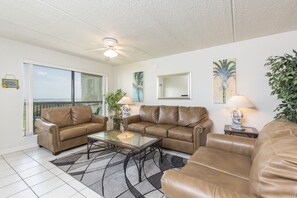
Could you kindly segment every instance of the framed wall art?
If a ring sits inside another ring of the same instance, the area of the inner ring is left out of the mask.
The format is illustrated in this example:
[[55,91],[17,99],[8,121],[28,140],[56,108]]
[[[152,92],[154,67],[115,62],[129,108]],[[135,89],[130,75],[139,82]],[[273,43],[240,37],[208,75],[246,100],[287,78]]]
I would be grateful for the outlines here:
[[133,75],[133,102],[143,102],[144,98],[143,89],[143,82],[144,72],[140,71],[142,72],[134,72]]
[[5,88],[14,88],[19,89],[19,80],[14,77],[16,76],[8,74],[2,79],[2,87]]
[[226,59],[215,61],[213,61],[213,100],[215,104],[225,104],[230,98],[232,96],[236,94],[236,59],[234,58],[229,58],[231,59]]

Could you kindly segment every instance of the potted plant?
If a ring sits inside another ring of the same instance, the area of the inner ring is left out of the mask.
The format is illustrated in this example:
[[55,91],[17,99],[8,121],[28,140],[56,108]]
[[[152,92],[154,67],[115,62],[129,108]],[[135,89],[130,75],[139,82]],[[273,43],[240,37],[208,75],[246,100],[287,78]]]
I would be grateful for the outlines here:
[[269,57],[264,65],[270,67],[270,71],[266,75],[269,79],[269,84],[272,89],[271,95],[275,95],[282,101],[274,111],[279,111],[274,118],[281,119],[285,119],[297,123],[297,52],[293,49],[293,55],[287,54],[283,56],[277,56]]
[[121,98],[126,94],[123,90],[119,89],[114,92],[109,92],[104,95],[105,101],[105,102],[108,106],[108,111],[110,112],[114,112],[115,114],[111,116],[110,117],[111,120],[113,120],[113,128],[118,129],[119,129],[120,125],[121,117],[120,111],[121,109],[121,105],[119,104],[118,103]]

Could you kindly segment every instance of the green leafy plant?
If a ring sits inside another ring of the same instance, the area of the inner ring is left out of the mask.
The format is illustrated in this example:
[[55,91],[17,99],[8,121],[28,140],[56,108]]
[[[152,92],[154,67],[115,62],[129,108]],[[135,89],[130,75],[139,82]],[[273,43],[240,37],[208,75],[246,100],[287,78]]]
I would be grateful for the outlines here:
[[272,90],[271,95],[275,95],[282,101],[274,111],[278,112],[275,117],[277,119],[285,119],[297,123],[297,52],[293,49],[293,55],[287,54],[283,56],[273,56],[268,58],[264,66],[270,67],[270,71],[266,75],[269,79],[269,85]]
[[122,89],[119,89],[114,92],[109,92],[104,95],[105,100],[105,103],[109,104],[108,105],[108,111],[114,111],[116,115],[117,118],[119,116],[119,112],[121,109],[121,105],[119,104],[118,103],[121,98],[126,94]]

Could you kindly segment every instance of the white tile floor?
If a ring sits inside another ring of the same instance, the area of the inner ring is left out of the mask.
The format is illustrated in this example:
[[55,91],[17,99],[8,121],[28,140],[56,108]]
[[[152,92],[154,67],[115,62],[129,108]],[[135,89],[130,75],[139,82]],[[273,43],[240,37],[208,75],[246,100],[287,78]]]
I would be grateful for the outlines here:
[[[68,155],[86,148],[85,145],[61,153],[61,154],[53,157],[52,153],[45,149],[37,147],[25,150],[2,155],[0,157],[0,198],[8,197],[15,198],[34,198],[38,197],[45,198],[65,198],[69,197],[74,198],[98,198],[102,197],[72,177],[49,162],[50,161],[60,157]],[[186,158],[190,158],[190,155],[164,149],[163,151]]]

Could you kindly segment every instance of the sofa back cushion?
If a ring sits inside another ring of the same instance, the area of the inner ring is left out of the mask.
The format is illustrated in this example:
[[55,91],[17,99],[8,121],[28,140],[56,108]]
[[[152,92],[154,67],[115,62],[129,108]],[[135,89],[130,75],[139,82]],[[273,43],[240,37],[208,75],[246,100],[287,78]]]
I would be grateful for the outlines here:
[[71,113],[74,126],[75,125],[90,122],[92,117],[92,113],[91,108],[90,106],[77,106],[75,107],[71,107]]
[[41,110],[41,118],[47,121],[55,124],[59,127],[64,127],[72,125],[71,113],[71,109],[68,107],[58,107],[54,108],[46,108]]
[[268,197],[272,198],[281,197],[296,197],[297,175],[297,129],[283,129],[267,138],[267,139],[261,146],[257,154],[254,159],[251,169],[250,174],[249,184],[250,194],[254,197]]
[[206,108],[202,107],[179,107],[178,114],[178,125],[180,126],[189,127],[193,127],[202,122],[208,119],[208,114]]
[[142,105],[140,108],[139,114],[141,119],[141,121],[145,121],[155,123],[157,123],[159,115],[159,106],[150,106]]
[[296,129],[297,131],[297,124],[284,120],[274,120],[265,125],[258,135],[258,138],[255,144],[252,155],[252,162],[256,156],[261,148],[262,145],[266,142],[273,136],[277,134],[282,135],[282,134],[285,135],[283,132],[284,130],[289,129]]
[[168,124],[177,125],[178,119],[178,107],[176,106],[160,106],[159,119],[158,123],[163,124]]

